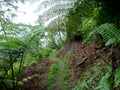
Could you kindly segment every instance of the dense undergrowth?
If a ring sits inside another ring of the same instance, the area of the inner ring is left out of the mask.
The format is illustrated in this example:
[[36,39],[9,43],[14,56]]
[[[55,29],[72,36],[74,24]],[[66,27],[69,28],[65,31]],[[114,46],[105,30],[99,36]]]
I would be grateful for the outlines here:
[[[21,24],[17,24],[12,22],[12,18],[13,12],[10,13],[11,17],[7,16],[7,18],[5,12],[10,12],[11,10],[6,11],[0,8],[0,89],[5,90],[119,90],[120,88],[120,45],[119,47],[120,41],[120,30],[119,20],[120,14],[119,1],[97,0],[77,0],[72,8],[68,9],[71,4],[64,0],[68,3],[64,4],[57,3],[62,1],[60,0],[56,1],[52,0],[58,4],[53,7],[49,9],[52,9],[45,12],[49,15],[45,15],[41,16],[38,21],[39,25],[34,26]],[[42,19],[46,20],[48,18],[60,13],[65,13],[69,9],[69,12],[65,15],[61,15],[59,19],[57,19],[51,23],[47,28],[42,25]],[[1,1],[0,5],[8,6],[12,6],[12,9],[16,9],[14,3],[13,5],[13,0],[8,1],[6,0],[5,1]],[[45,2],[45,6],[47,6],[47,2]],[[54,11],[55,14],[51,15]],[[18,0],[14,1],[17,3]],[[58,8],[55,7],[58,6]]]

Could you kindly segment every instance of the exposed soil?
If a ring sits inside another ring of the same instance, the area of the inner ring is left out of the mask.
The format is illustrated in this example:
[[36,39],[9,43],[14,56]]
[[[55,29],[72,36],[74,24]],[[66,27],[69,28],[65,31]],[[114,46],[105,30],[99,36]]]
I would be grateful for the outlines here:
[[[24,71],[23,78],[24,78],[35,75],[39,74],[40,76],[39,77],[35,77],[29,80],[25,83],[24,90],[47,90],[47,85],[48,87],[47,83],[47,79],[46,81],[47,77],[47,73],[49,72],[50,66],[52,64],[51,60],[44,60],[42,61],[38,61],[38,65],[34,66],[26,66]],[[39,66],[40,63],[41,66]]]
[[[83,43],[72,41],[74,42],[69,42],[65,44],[63,48],[57,53],[56,57],[58,57],[61,61],[62,59],[62,58],[66,56],[70,57],[69,64],[69,69],[74,70],[74,75],[70,76],[69,79],[70,87],[68,88],[71,88],[75,86],[78,82],[78,81],[81,76],[88,68],[93,66],[97,64],[101,59],[103,59],[106,53],[104,53],[104,50],[106,50],[106,46],[105,48],[96,50],[96,48],[97,48],[101,47],[97,45],[92,43],[86,44],[81,44]],[[23,78],[27,77],[37,74],[41,75],[39,77],[35,77],[31,79],[25,83],[24,90],[48,90],[47,75],[50,69],[51,64],[53,63],[52,60],[41,60],[43,61],[38,61],[38,65],[34,66],[26,66],[25,69],[23,76]],[[55,88],[57,89],[53,89],[56,90],[60,90],[59,88]],[[42,66],[39,66],[40,65]]]

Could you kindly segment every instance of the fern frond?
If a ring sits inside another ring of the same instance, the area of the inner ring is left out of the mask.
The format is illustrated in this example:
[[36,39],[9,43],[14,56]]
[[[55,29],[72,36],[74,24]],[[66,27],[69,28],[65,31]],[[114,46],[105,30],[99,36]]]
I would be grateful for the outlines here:
[[93,40],[94,36],[98,34],[102,35],[103,36],[103,40],[104,40],[106,46],[108,46],[112,44],[115,44],[120,43],[120,31],[116,26],[115,24],[106,23],[104,24],[103,24],[95,30],[91,32],[86,40],[87,42]]
[[120,84],[120,67],[116,70],[115,77],[115,85],[117,88]]
[[25,42],[17,38],[11,38],[10,40],[6,42],[7,41],[3,42],[0,42],[0,46],[4,46],[12,48],[18,48],[20,46],[26,46]]
[[[38,23],[42,23],[44,25],[46,22],[51,23],[53,22],[47,22],[50,20],[55,18],[56,17],[61,15],[62,14],[67,14],[70,9],[71,8],[72,8],[74,4],[77,0],[46,0],[48,1],[44,0],[46,1],[41,2],[38,6],[37,10],[34,12],[39,13],[40,13],[39,16],[40,14],[39,18],[40,17],[38,21],[40,22]],[[59,22],[58,23],[59,25]]]
[[110,90],[110,81],[109,76],[110,78],[110,73],[106,73],[105,76],[103,76],[98,85],[95,89],[96,90]]
[[34,26],[32,29],[31,33],[27,35],[27,40],[26,38],[27,42],[32,42],[30,41],[34,40],[34,38],[38,37],[39,39],[44,36],[45,31],[45,27],[40,26],[42,27],[38,26]]

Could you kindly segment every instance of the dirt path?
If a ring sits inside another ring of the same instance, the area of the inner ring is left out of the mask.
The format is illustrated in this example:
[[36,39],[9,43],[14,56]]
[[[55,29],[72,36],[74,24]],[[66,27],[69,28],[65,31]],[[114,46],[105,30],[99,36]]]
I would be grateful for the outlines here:
[[[64,90],[70,90],[77,85],[79,80],[82,75],[86,70],[86,69],[91,67],[95,65],[100,59],[96,59],[96,54],[94,48],[98,47],[96,45],[91,43],[86,45],[81,44],[83,43],[77,42],[70,42],[66,44],[65,44],[63,48],[58,52],[56,56],[53,56],[52,58],[57,60],[58,67],[59,69],[58,74],[55,78],[56,81],[55,84],[57,83],[57,87],[56,85],[52,90],[63,90],[63,89],[64,88],[68,88]],[[26,82],[23,90],[48,90],[48,82],[47,80],[48,76],[47,76],[50,71],[50,66],[55,63],[54,60],[41,60],[43,61],[38,61],[38,64],[33,66],[27,66],[25,67],[25,71],[23,77],[24,78],[33,77],[31,76],[38,75],[30,79]],[[65,74],[67,70],[71,72],[67,72],[70,75],[66,77],[62,74]],[[69,87],[63,87],[67,84],[64,84],[65,81],[67,81]],[[103,56],[104,53],[99,53]],[[63,60],[67,58],[67,59],[69,61]],[[101,52],[101,51],[102,50],[98,51]]]
[[51,63],[52,64],[51,60],[42,60],[44,61],[40,61],[39,60],[38,65],[34,66],[26,66],[25,69],[23,76],[23,78],[26,78],[34,76],[34,77],[30,79],[26,82],[25,83],[24,90],[47,90],[48,85],[47,80],[47,74],[49,71]]

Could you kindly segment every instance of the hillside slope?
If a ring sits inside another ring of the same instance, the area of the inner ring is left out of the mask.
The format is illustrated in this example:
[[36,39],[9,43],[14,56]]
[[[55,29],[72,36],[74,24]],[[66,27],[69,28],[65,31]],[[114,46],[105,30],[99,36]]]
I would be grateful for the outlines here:
[[[100,67],[101,69],[98,68],[99,72],[100,75],[98,79],[97,75],[93,80],[96,84],[92,85],[92,83],[88,86],[91,87],[91,90],[97,85],[98,82],[104,74],[104,73],[105,72],[101,73],[105,66],[106,68],[107,64],[106,61],[103,60],[107,60],[106,53],[109,49],[109,48],[104,47],[101,49],[98,48],[101,47],[93,43],[86,44],[82,44],[81,42],[72,41],[67,43],[58,51],[50,56],[49,59],[38,61],[38,63],[37,65],[25,67],[25,71],[23,77],[23,78],[39,74],[39,77],[34,77],[26,82],[25,83],[24,89],[27,90],[79,90],[77,89],[72,89],[75,88],[78,84],[79,86],[79,81],[83,79],[84,80],[85,80],[84,77],[89,78],[88,80],[92,77],[94,77],[94,69],[92,72],[91,68],[96,67],[97,70],[97,68],[96,66]],[[87,72],[91,73],[90,74],[86,76],[83,75]],[[87,89],[78,89],[81,90],[89,90]],[[101,67],[102,65],[102,69]]]

